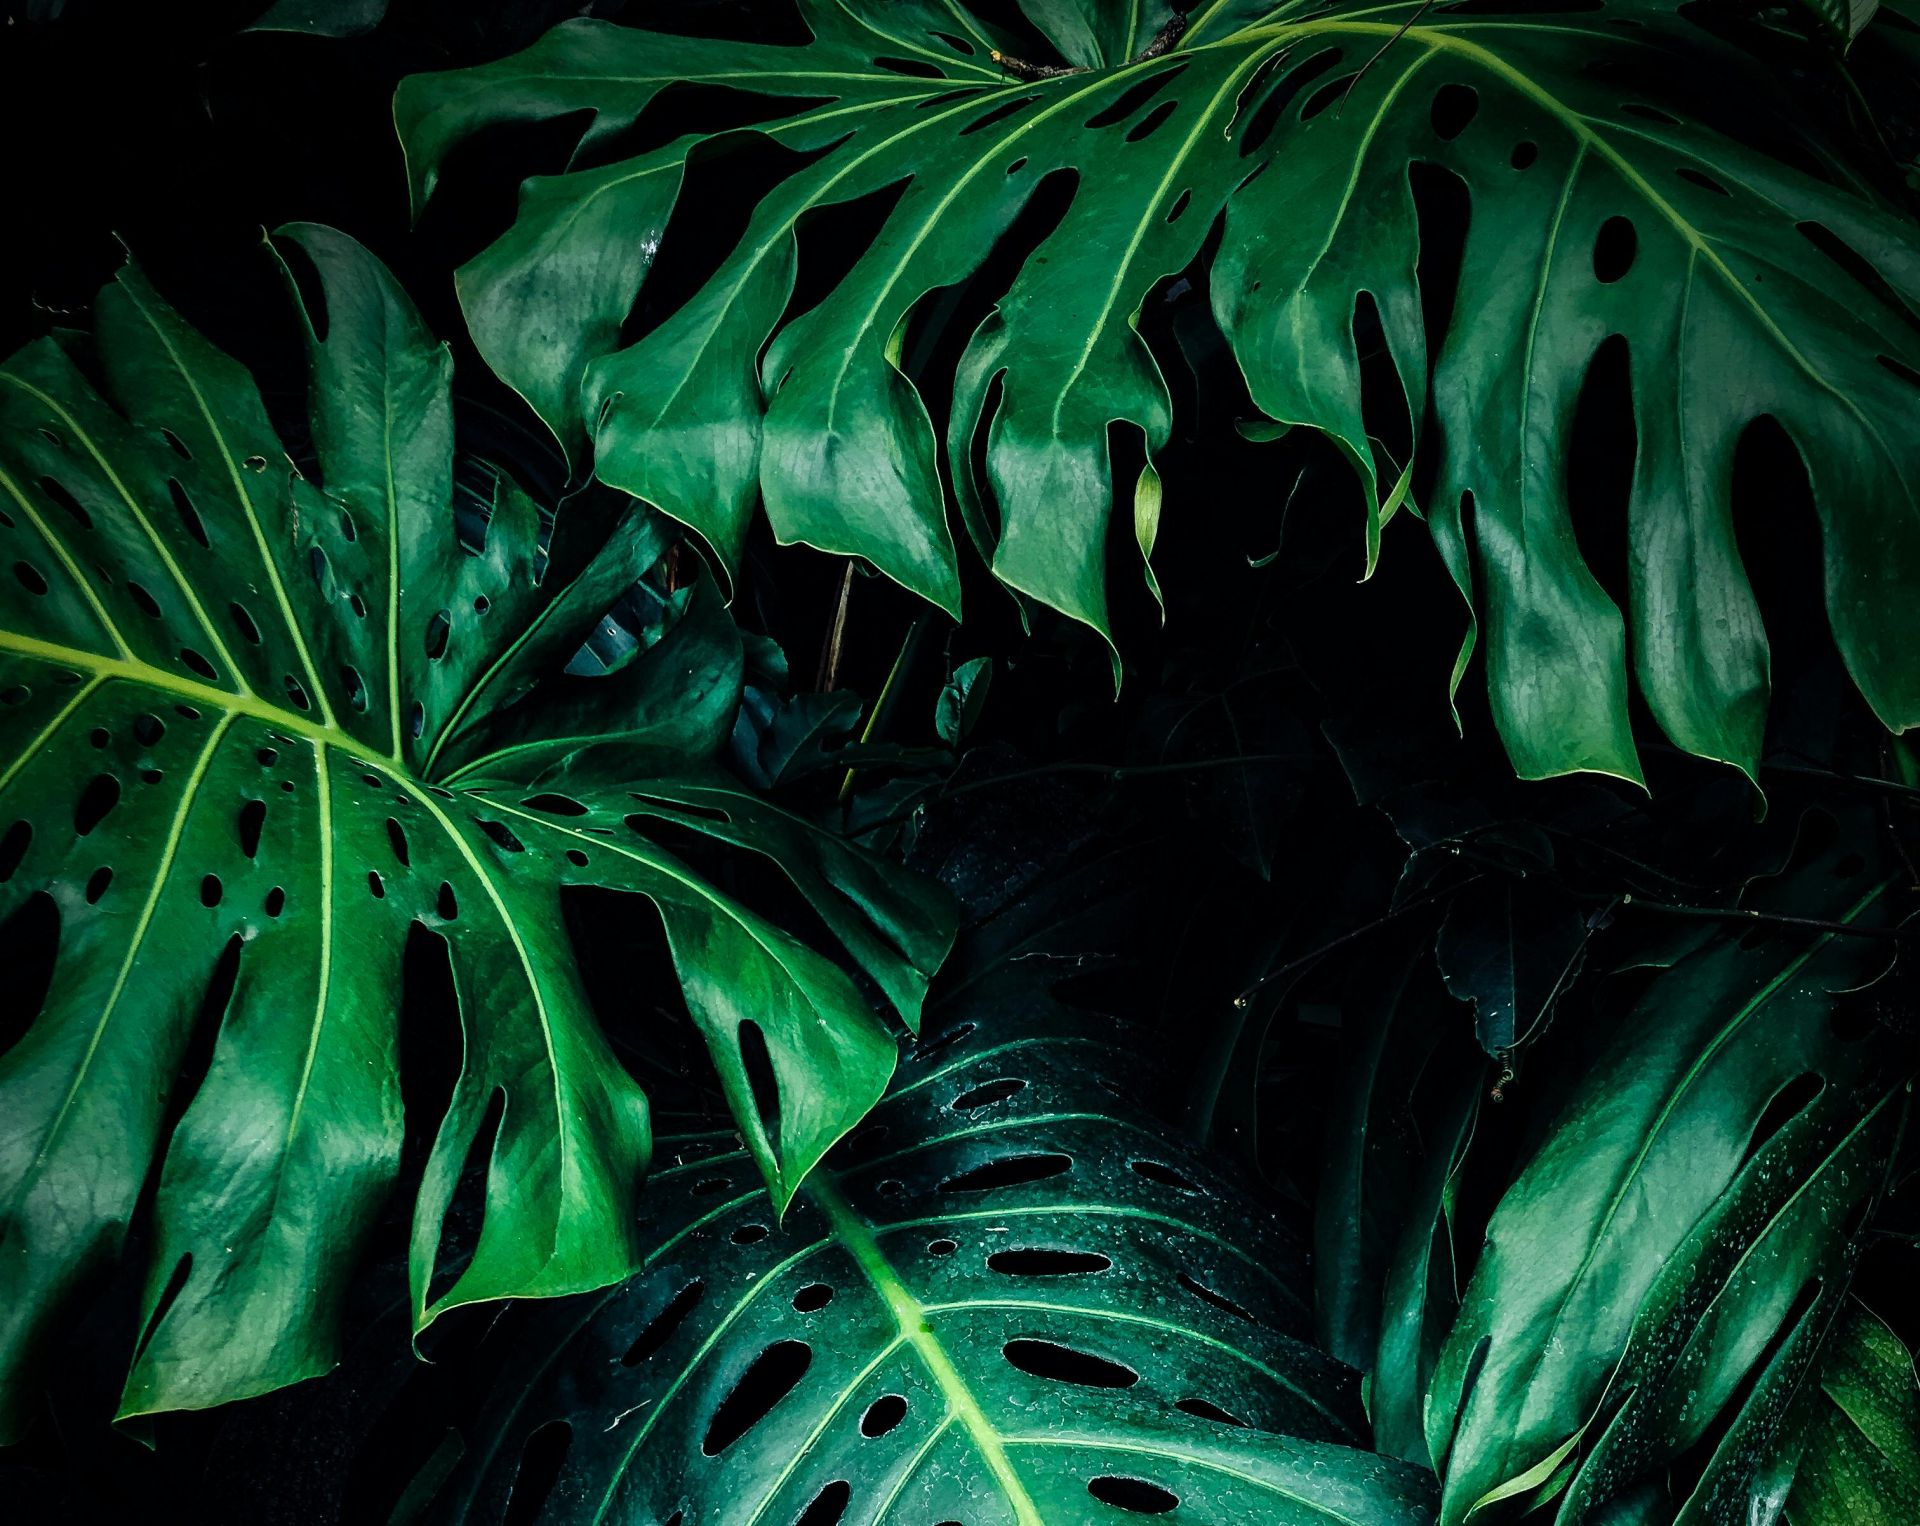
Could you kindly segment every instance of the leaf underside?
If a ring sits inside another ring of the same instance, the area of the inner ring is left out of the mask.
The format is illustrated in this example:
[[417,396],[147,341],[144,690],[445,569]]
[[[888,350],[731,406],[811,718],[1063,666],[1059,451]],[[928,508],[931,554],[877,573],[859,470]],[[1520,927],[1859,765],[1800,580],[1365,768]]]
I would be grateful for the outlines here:
[[[290,461],[246,372],[193,331],[129,268],[98,298],[93,352],[107,397],[52,339],[27,346],[0,371],[0,716],[0,919],[37,916],[50,970],[43,1003],[0,1067],[0,1436],[18,1428],[33,1405],[32,1373],[67,1299],[115,1254],[145,1181],[158,1174],[141,1339],[121,1413],[218,1404],[327,1370],[361,1239],[400,1168],[399,995],[409,938],[435,934],[459,999],[464,1060],[443,1118],[418,1120],[432,1146],[416,1200],[410,1270],[416,1324],[475,1299],[564,1293],[617,1281],[640,1255],[630,1201],[651,1150],[646,1098],[600,1031],[575,966],[560,903],[564,886],[605,886],[651,899],[754,1156],[782,1198],[885,1087],[895,1043],[841,967],[728,897],[647,835],[658,822],[773,859],[909,1024],[951,933],[942,901],[700,768],[732,725],[740,643],[711,589],[699,588],[659,643],[601,679],[561,676],[582,640],[663,549],[645,514],[618,512],[591,557],[503,477],[477,544],[456,533],[449,360],[384,269],[343,235],[305,224],[283,232],[321,275],[311,347],[315,481]],[[435,1276],[441,1225],[470,1152],[483,1167],[486,1209],[477,1249],[457,1277]],[[757,1113],[740,1050],[747,1021],[765,1038],[782,1105],[776,1133]],[[214,1036],[206,1075],[189,1097],[172,1095],[197,1031]]]
[[[1528,778],[1584,769],[1640,778],[1627,715],[1634,681],[1666,734],[1687,750],[1754,770],[1769,696],[1770,644],[1734,533],[1734,453],[1749,424],[1771,415],[1800,451],[1820,521],[1830,626],[1856,684],[1891,728],[1920,721],[1920,504],[1919,241],[1749,56],[1666,3],[1608,0],[1588,10],[1501,13],[1483,5],[1200,3],[1170,52],[1137,58],[1170,16],[1165,5],[1026,4],[1027,18],[1077,72],[1013,79],[993,53],[1035,51],[955,3],[807,4],[802,48],[668,36],[578,19],[503,62],[406,80],[395,106],[419,205],[453,147],[487,124],[592,113],[573,172],[527,182],[514,227],[460,272],[461,299],[482,354],[600,474],[696,529],[731,566],[757,499],[779,537],[861,557],[951,611],[960,595],[941,487],[943,464],[967,527],[1005,585],[1107,633],[1106,551],[1112,503],[1109,426],[1137,427],[1152,457],[1170,438],[1171,404],[1158,362],[1135,328],[1143,301],[1220,239],[1200,279],[1258,406],[1277,421],[1320,428],[1352,459],[1367,492],[1367,565],[1414,469],[1378,442],[1414,430],[1432,533],[1476,615],[1455,677],[1482,636],[1495,717],[1517,770]],[[1603,590],[1574,535],[1569,443],[1590,370],[1610,339],[1623,345],[1636,436],[1622,590]],[[630,345],[620,332],[688,184],[769,143],[792,153],[733,248],[701,268],[705,283]],[[753,93],[772,118],[602,164],[608,143],[679,82]],[[885,218],[815,305],[790,316],[799,237],[815,212],[864,200]],[[1414,188],[1437,175],[1463,189],[1469,208],[1456,293],[1423,288],[1429,229]],[[1371,302],[1405,409],[1396,421],[1363,411],[1355,310]],[[938,329],[954,311],[981,313],[951,374],[929,375],[902,339]],[[1022,238],[1004,291],[970,284],[1006,239]],[[1043,203],[1059,214],[1040,232],[1015,220]]]

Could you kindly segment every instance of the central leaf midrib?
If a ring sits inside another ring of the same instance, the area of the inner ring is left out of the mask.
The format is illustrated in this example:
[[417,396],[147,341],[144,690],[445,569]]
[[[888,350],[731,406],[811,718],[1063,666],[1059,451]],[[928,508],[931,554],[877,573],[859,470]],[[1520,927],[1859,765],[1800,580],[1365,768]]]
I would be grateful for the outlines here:
[[921,1359],[947,1403],[950,1417],[960,1420],[1014,1511],[1018,1526],[1047,1526],[1006,1452],[1004,1441],[931,1329],[926,1310],[889,1261],[869,1227],[852,1209],[829,1176],[818,1172],[804,1189],[827,1218],[831,1229],[895,1318],[901,1335]]

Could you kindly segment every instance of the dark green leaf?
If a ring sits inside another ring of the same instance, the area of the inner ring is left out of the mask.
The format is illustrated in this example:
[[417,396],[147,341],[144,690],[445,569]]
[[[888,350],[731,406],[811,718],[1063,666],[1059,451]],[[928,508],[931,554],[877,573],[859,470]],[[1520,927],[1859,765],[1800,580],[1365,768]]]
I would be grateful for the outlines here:
[[[487,1396],[435,1520],[575,1522],[722,1518],[741,1523],[966,1521],[972,1526],[1087,1526],[1165,1510],[1218,1526],[1411,1526],[1432,1521],[1429,1474],[1355,1449],[1362,1428],[1353,1373],[1310,1346],[1305,1247],[1245,1188],[1154,1122],[1135,1099],[1163,1063],[1141,1032],[1061,1011],[1047,990],[1075,966],[1078,936],[1050,902],[989,929],[933,1038],[905,1063],[891,1095],[778,1222],[748,1163],[723,1131],[675,1139],[642,1202],[656,1250],[636,1279],[610,1293],[525,1314],[483,1384]],[[525,1497],[534,1450],[565,1426],[565,1451],[549,1491]]]
[[982,657],[960,663],[943,688],[936,705],[935,730],[940,741],[956,748],[962,744],[977,722],[986,702],[992,679],[992,658]]
[[[67,1297],[116,1251],[145,1180],[158,1173],[143,1338],[121,1413],[213,1405],[327,1370],[360,1239],[399,1166],[398,1015],[403,951],[415,927],[439,935],[460,997],[465,1060],[444,1119],[421,1121],[433,1144],[415,1207],[410,1273],[416,1326],[461,1303],[604,1286],[630,1271],[643,1247],[630,1204],[651,1149],[646,1096],[620,1065],[590,1010],[564,929],[562,887],[595,885],[647,896],[663,917],[690,1011],[709,1042],[751,1152],[781,1201],[884,1089],[894,1040],[841,967],[728,896],[647,835],[656,820],[773,859],[909,1025],[951,934],[943,899],[726,783],[696,776],[730,726],[740,682],[740,644],[709,585],[656,643],[600,678],[561,672],[601,615],[663,549],[650,516],[630,512],[595,558],[543,541],[536,504],[504,483],[477,545],[456,533],[449,360],[385,270],[342,234],[304,224],[284,231],[322,275],[325,332],[311,343],[314,482],[292,467],[248,374],[194,331],[130,268],[99,295],[95,345],[110,402],[51,340],[27,346],[0,369],[0,672],[9,741],[0,777],[7,844],[0,918],[49,905],[59,923],[45,1004],[0,1064],[0,1426],[15,1428],[31,1402],[33,1366]],[[469,1153],[484,1161],[486,1212],[477,1247],[456,1279],[435,1278],[442,1222]],[[231,995],[216,992],[211,1066],[169,1138],[169,1093],[226,950],[238,959]],[[740,1051],[748,1023],[764,1036],[780,1097],[777,1130],[757,1110]]]
[[[1869,938],[1721,931],[1656,978],[1580,1077],[1560,1118],[1499,1205],[1426,1400],[1426,1438],[1444,1477],[1442,1520],[1452,1526],[1496,1501],[1556,1501],[1560,1521],[1580,1521],[1714,1437],[1711,1456],[1701,1455],[1680,1519],[1720,1520],[1727,1501],[1747,1498],[1754,1468],[1847,1289],[1862,1220],[1880,1191],[1906,1106],[1887,1035],[1856,1028],[1844,994],[1885,970],[1887,946]],[[1875,926],[1883,887],[1864,885],[1843,844],[1805,866],[1791,883],[1805,913],[1838,901],[1842,918]]]
[[1773,1479],[1776,1490],[1786,1493],[1783,1520],[1789,1526],[1904,1526],[1920,1518],[1920,1395],[1911,1354],[1888,1326],[1858,1302],[1850,1299],[1842,1310],[1815,1372],[1810,1376],[1790,1426],[1794,1433]]
[[[1208,277],[1214,313],[1263,412],[1326,432],[1366,487],[1367,565],[1413,477],[1375,438],[1421,427],[1433,398],[1431,528],[1483,626],[1494,714],[1517,771],[1530,778],[1584,769],[1641,778],[1628,723],[1629,655],[1653,716],[1684,749],[1754,770],[1769,698],[1770,643],[1734,537],[1733,453],[1748,424],[1770,414],[1800,450],[1821,521],[1830,624],[1856,684],[1892,729],[1920,722],[1919,434],[1911,428],[1920,366],[1920,242],[1781,83],[1689,9],[1654,0],[1606,0],[1588,12],[1213,1],[1195,7],[1173,52],[1136,59],[1154,30],[1147,9],[1025,6],[1075,70],[1035,79],[997,55],[1022,48],[958,4],[807,1],[806,47],[691,39],[574,20],[513,59],[405,82],[395,107],[419,204],[454,146],[489,124],[591,114],[582,149],[602,147],[676,83],[748,90],[777,104],[753,136],[792,151],[791,166],[693,296],[630,347],[619,336],[692,166],[744,146],[740,133],[692,134],[639,157],[528,182],[513,229],[461,271],[461,296],[480,349],[577,453],[592,439],[598,473],[696,528],[731,566],[758,494],[778,538],[859,556],[951,611],[960,591],[936,461],[944,448],[963,518],[1004,584],[1109,634],[1104,562],[1114,498],[1108,431],[1119,420],[1143,432],[1150,462],[1171,437],[1170,395],[1136,322],[1155,287],[1191,267],[1225,214]],[[1623,611],[1601,586],[1575,537],[1568,478],[1573,421],[1595,357],[1612,336],[1624,340],[1636,428]],[[980,268],[1046,181],[1066,204],[964,347],[943,442],[928,411],[900,337]],[[1457,180],[1469,201],[1462,275],[1445,328],[1427,333],[1414,170]],[[815,304],[787,322],[800,224],[815,209],[893,197],[883,224]],[[1354,313],[1363,294],[1378,311],[1393,419],[1364,409]],[[1138,539],[1151,547],[1154,493],[1135,490]]]

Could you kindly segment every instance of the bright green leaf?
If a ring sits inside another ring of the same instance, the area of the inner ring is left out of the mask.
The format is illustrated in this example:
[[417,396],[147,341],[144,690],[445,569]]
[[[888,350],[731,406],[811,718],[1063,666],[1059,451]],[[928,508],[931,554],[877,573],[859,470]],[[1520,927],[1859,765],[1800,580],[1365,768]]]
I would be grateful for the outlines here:
[[[327,1370],[359,1242],[399,1169],[398,1006],[403,955],[416,928],[437,936],[460,999],[465,1057],[418,1192],[410,1263],[415,1324],[475,1299],[562,1294],[617,1281],[643,1251],[631,1198],[651,1152],[646,1099],[602,1035],[575,967],[562,913],[563,886],[600,886],[646,896],[661,912],[692,1016],[708,1040],[751,1154],[782,1201],[885,1087],[895,1043],[842,967],[726,895],[648,835],[653,821],[773,859],[910,1026],[951,933],[943,900],[701,768],[729,729],[740,686],[740,643],[709,585],[655,644],[599,678],[561,673],[599,618],[664,549],[651,517],[629,505],[590,557],[574,542],[591,514],[544,534],[537,505],[504,479],[477,544],[456,532],[449,360],[385,270],[344,235],[304,224],[284,231],[322,276],[311,351],[314,478],[290,462],[251,380],[126,269],[97,301],[95,350],[104,397],[56,342],[32,343],[0,368],[0,690],[9,741],[0,764],[0,917],[41,916],[53,948],[45,1003],[0,1067],[0,1431],[16,1429],[32,1402],[32,1370],[69,1295],[116,1253],[144,1181],[159,1168],[141,1343],[121,1413],[216,1405]],[[487,1203],[477,1246],[455,1278],[436,1278],[441,1227],[464,1163],[478,1149]],[[209,1070],[168,1138],[169,1098],[204,1002],[217,1031]],[[741,1050],[749,1023],[764,1037],[780,1098],[777,1127],[757,1110]]]

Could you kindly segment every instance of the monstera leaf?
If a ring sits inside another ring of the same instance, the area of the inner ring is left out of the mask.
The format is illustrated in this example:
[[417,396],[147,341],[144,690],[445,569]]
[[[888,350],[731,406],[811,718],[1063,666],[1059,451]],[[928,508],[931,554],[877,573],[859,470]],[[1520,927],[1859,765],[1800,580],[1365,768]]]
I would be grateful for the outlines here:
[[[725,1130],[661,1141],[674,1160],[651,1176],[642,1203],[654,1252],[632,1282],[593,1297],[514,1312],[483,1376],[457,1386],[486,1398],[438,1454],[445,1479],[415,1520],[567,1523],[612,1520],[1076,1526],[1161,1514],[1226,1526],[1400,1526],[1432,1521],[1430,1474],[1365,1452],[1356,1375],[1312,1347],[1306,1246],[1245,1188],[1158,1126],[1135,1099],[1166,1062],[1141,1032],[1058,1007],[1046,986],[1108,949],[1083,940],[1085,900],[1045,929],[1017,909],[970,942],[963,978],[871,1119],[804,1187],[783,1222]],[[418,1431],[420,1409],[404,1394],[392,1413]]]
[[[772,858],[909,1025],[951,934],[942,899],[697,768],[725,738],[739,694],[739,641],[708,587],[696,587],[665,638],[596,678],[561,674],[597,620],[663,549],[645,517],[625,516],[598,557],[581,557],[566,516],[550,543],[531,499],[503,483],[477,544],[456,533],[448,358],[384,270],[343,235],[308,225],[286,231],[322,273],[325,311],[312,314],[312,425],[318,483],[290,464],[247,373],[185,324],[131,268],[100,294],[92,357],[105,397],[59,341],[32,343],[0,369],[0,686],[7,740],[0,763],[0,914],[46,953],[43,992],[24,992],[26,1029],[0,1059],[0,1389],[9,1430],[31,1407],[30,1371],[66,1298],[116,1251],[148,1175],[158,1166],[145,1322],[122,1413],[215,1404],[326,1370],[361,1230],[396,1178],[402,1136],[397,1013],[404,950],[416,928],[438,935],[460,999],[465,1057],[418,1192],[410,1269],[416,1325],[474,1299],[565,1293],[617,1281],[644,1249],[630,1203],[649,1156],[648,1103],[597,1027],[566,940],[561,889],[592,885],[645,895],[661,912],[687,997],[777,1205],[886,1086],[894,1041],[841,967],[732,899],[649,836],[658,825]],[[470,1151],[484,1167],[486,1215],[476,1249],[457,1278],[435,1275],[441,1224]],[[210,1067],[172,1131],[170,1092],[199,1022],[217,1026]],[[767,1058],[773,1090],[756,1106],[745,1049]]]
[[1850,1301],[1837,1323],[1819,1367],[1795,1408],[1796,1435],[1786,1449],[1774,1494],[1785,1494],[1784,1511],[1775,1517],[1757,1508],[1748,1519],[1764,1521],[1777,1518],[1791,1526],[1894,1526],[1920,1518],[1920,1396],[1912,1356],[1891,1329],[1859,1303]]
[[[1627,1518],[1698,1523],[1745,1518],[1756,1469],[1845,1297],[1862,1223],[1881,1191],[1905,1107],[1903,1059],[1890,1038],[1846,995],[1885,970],[1886,942],[1832,932],[1759,937],[1757,929],[1718,934],[1654,979],[1579,1081],[1562,1115],[1499,1204],[1426,1396],[1425,1437],[1444,1478],[1441,1520],[1451,1526],[1503,1502],[1509,1515],[1551,1502],[1562,1524],[1596,1520],[1634,1489],[1675,1491],[1651,1514]],[[1886,925],[1888,897],[1844,839],[1793,877],[1805,911],[1809,883],[1838,896],[1842,924],[1863,930]]]
[[[1917,527],[1920,239],[1833,150],[1778,83],[1689,9],[1651,0],[1597,0],[1591,7],[1204,1],[1180,18],[1161,0],[1104,6],[1029,0],[1005,27],[958,4],[802,1],[811,44],[782,46],[660,35],[583,18],[502,62],[407,80],[395,105],[419,205],[455,146],[490,124],[585,114],[579,169],[527,183],[513,228],[460,272],[461,298],[482,353],[577,453],[592,439],[597,473],[692,526],[731,564],[758,496],[778,538],[856,555],[951,611],[960,588],[942,500],[941,454],[969,529],[1007,586],[1107,632],[1105,556],[1115,493],[1134,505],[1143,546],[1167,513],[1152,459],[1171,435],[1169,392],[1137,321],[1155,286],[1210,258],[1211,305],[1259,406],[1275,420],[1323,429],[1352,460],[1366,485],[1368,561],[1415,468],[1375,441],[1414,432],[1417,459],[1433,458],[1430,522],[1453,575],[1481,615],[1495,716],[1518,771],[1531,777],[1584,769],[1641,776],[1629,728],[1628,650],[1652,713],[1683,748],[1754,769],[1769,695],[1769,641],[1734,538],[1733,454],[1747,424],[1771,414],[1801,451],[1821,519],[1830,623],[1855,681],[1890,727],[1920,721],[1920,531]],[[1635,426],[1624,613],[1590,571],[1573,529],[1569,449],[1590,369],[1623,344]],[[697,266],[694,294],[627,345],[621,331],[691,177],[754,145],[785,151],[738,244]],[[657,133],[676,85],[753,93],[757,126],[684,136],[634,158],[594,162],[643,113]],[[877,229],[795,303],[798,236],[815,213],[859,203]],[[1463,187],[1468,204],[1457,292],[1415,199],[1421,175]],[[1401,395],[1385,418],[1363,409],[1357,310],[1369,306]],[[1149,462],[1138,483],[1111,481],[1110,432],[1119,423],[1144,434]],[[946,322],[976,322],[962,349],[917,342]]]

